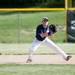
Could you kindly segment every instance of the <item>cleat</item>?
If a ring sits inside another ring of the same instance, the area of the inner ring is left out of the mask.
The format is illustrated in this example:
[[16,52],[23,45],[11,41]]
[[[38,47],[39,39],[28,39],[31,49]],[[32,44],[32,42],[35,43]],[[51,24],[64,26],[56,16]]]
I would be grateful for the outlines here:
[[71,56],[66,56],[68,57],[64,60],[68,61],[73,57]]
[[32,62],[32,59],[27,59],[26,63],[28,63]]

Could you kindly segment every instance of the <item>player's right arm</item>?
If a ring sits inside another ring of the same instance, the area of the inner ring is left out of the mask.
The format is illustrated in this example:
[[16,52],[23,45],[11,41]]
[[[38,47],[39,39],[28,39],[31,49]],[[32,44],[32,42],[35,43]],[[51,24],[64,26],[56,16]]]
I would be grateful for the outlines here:
[[41,26],[39,25],[36,30],[36,35],[39,36],[44,37],[43,34]]
[[47,33],[43,33],[43,30],[41,26],[39,25],[36,30],[36,34],[41,37],[44,38],[48,36],[48,34]]

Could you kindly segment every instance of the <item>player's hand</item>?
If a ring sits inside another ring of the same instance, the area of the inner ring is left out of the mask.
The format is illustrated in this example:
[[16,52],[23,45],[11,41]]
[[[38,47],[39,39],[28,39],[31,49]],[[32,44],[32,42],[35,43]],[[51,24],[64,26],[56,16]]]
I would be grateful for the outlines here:
[[40,37],[48,37],[48,33],[47,32],[39,34],[42,36]]
[[48,37],[48,33],[46,32],[42,34],[45,36],[43,37]]

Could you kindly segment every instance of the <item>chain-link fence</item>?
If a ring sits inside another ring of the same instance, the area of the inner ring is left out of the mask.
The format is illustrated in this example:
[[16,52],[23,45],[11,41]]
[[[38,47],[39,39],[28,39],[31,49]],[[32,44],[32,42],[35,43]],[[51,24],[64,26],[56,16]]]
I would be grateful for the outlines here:
[[[35,37],[35,33],[37,25],[39,25],[41,22],[42,17],[47,16],[49,19],[49,24],[53,24],[58,25],[59,29],[61,26],[62,30],[61,28],[60,31],[57,32],[54,37],[50,38],[54,41],[59,42],[64,42],[66,39],[66,22],[65,24],[66,17],[65,19],[66,15],[65,11],[50,11],[48,12],[0,12],[0,43],[27,43],[32,42],[32,41]],[[64,35],[64,37],[61,37],[61,35]]]

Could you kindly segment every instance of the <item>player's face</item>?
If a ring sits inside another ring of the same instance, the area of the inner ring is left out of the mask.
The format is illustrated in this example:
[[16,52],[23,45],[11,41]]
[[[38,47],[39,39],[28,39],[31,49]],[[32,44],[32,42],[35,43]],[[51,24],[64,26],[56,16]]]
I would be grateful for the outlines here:
[[48,25],[48,21],[43,21],[43,26],[47,27]]

